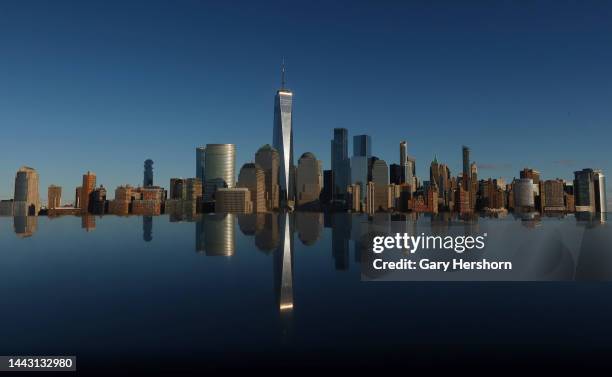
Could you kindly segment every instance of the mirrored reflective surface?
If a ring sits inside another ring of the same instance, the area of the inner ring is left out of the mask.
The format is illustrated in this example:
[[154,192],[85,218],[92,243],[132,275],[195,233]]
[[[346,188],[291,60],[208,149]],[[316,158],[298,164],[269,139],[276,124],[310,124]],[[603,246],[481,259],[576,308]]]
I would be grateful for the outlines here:
[[[152,360],[164,355],[170,360],[204,361],[221,364],[254,362],[272,363],[280,357],[321,359],[331,363],[353,362],[367,356],[372,362],[410,350],[415,358],[426,357],[431,347],[463,347],[476,353],[487,349],[489,344],[530,345],[552,344],[576,357],[592,349],[612,351],[611,283],[553,282],[549,283],[491,282],[362,282],[362,264],[369,263],[372,235],[398,232],[444,234],[451,232],[498,232],[498,242],[512,252],[546,250],[546,263],[536,261],[544,257],[533,254],[523,263],[553,267],[547,272],[566,280],[610,280],[612,276],[612,234],[604,216],[549,217],[533,214],[496,219],[474,216],[463,218],[446,214],[431,216],[377,214],[373,216],[298,212],[290,215],[273,213],[251,215],[221,214],[145,217],[76,217],[0,218],[0,293],[5,303],[0,318],[5,325],[0,343],[0,354],[78,354],[84,361],[117,360],[128,353],[136,360]],[[526,346],[517,351],[525,352],[533,346]]]

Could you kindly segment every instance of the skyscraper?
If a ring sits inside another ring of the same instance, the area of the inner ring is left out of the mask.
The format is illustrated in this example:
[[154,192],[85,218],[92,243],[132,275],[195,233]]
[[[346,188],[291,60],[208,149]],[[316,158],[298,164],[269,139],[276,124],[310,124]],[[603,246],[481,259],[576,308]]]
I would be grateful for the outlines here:
[[281,87],[277,92],[275,96],[274,107],[274,113],[273,146],[278,151],[280,159],[280,171],[279,176],[280,196],[280,200],[285,206],[289,201],[293,201],[295,197],[291,171],[293,166],[293,143],[292,120],[292,106],[293,94],[290,90],[285,88],[285,67],[283,62],[281,73]]
[[591,169],[584,169],[580,171],[575,171],[574,188],[575,210],[578,212],[595,212],[596,207],[595,204],[595,191],[594,178],[595,172]]
[[268,144],[266,144],[258,150],[255,156],[255,163],[259,165],[263,169],[265,176],[265,188],[266,206],[269,211],[279,207],[279,187],[278,183],[279,173],[279,152]]
[[379,209],[388,210],[388,201],[389,171],[386,162],[383,160],[377,160],[373,163],[372,172],[372,181],[374,184],[374,203],[373,201],[375,211]]
[[306,152],[299,158],[296,174],[296,190],[297,194],[296,201],[298,206],[315,205],[319,204],[319,198],[323,184],[322,169],[322,164],[311,152]]
[[397,185],[401,184],[402,178],[402,166],[397,164],[391,164],[389,167],[389,172],[390,182]]
[[235,144],[207,144],[205,155],[205,170],[204,201],[209,202],[214,200],[214,194],[218,188],[233,188],[235,184]]
[[350,163],[348,157],[348,131],[344,128],[334,128],[334,137],[331,143],[331,160],[333,188],[333,198],[342,200],[345,199],[347,187],[349,185],[350,173]]
[[412,184],[411,174],[412,176],[411,171],[409,171],[408,163],[407,146],[407,141],[400,141],[400,166],[401,168],[400,183],[407,183]]
[[257,213],[266,211],[265,194],[265,174],[262,168],[255,163],[245,163],[242,167],[239,173],[237,187],[249,189],[250,197],[253,204],[253,212]]
[[50,185],[48,188],[48,201],[47,206],[49,209],[53,209],[61,207],[61,202],[62,188],[59,186],[54,185]]
[[351,159],[351,184],[360,184],[360,202],[363,203],[367,192],[366,187],[368,180],[369,166],[371,157],[371,137],[368,135],[357,135],[353,137],[353,156]]
[[146,187],[153,186],[153,160],[149,159],[146,159],[144,163],[144,172],[143,183],[143,187]]
[[90,199],[95,188],[96,184],[96,175],[88,171],[87,173],[83,175],[81,190],[80,207],[82,213],[87,213],[91,211],[90,204]]
[[533,180],[530,178],[521,178],[517,179],[513,182],[514,204],[515,209],[519,210],[528,211],[532,211],[535,205],[534,198],[534,189]]
[[353,156],[365,156],[369,158],[372,156],[371,149],[371,145],[372,141],[371,136],[367,135],[357,135],[353,137]]
[[204,147],[197,147],[196,150],[196,178],[199,178],[202,183],[206,182],[205,181],[205,154],[206,148]]
[[13,211],[16,216],[36,216],[40,208],[39,185],[39,176],[35,169],[29,167],[23,166],[18,171],[15,178],[14,197]]
[[471,173],[470,168],[470,150],[467,146],[463,146],[462,149],[463,168],[462,172],[463,174],[464,186],[463,184],[464,189],[468,190],[469,186],[468,181],[469,183]]
[[607,212],[607,202],[606,193],[605,176],[601,170],[594,170],[594,184],[595,204],[595,208],[596,212],[604,213]]

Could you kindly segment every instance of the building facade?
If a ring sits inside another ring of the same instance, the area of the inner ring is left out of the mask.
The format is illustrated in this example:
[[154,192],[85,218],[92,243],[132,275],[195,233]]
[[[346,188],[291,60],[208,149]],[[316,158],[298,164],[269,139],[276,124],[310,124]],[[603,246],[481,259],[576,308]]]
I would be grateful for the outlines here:
[[14,196],[13,211],[15,216],[37,216],[40,209],[39,182],[39,176],[35,169],[24,166],[17,171],[15,179]]
[[205,173],[204,196],[204,201],[210,202],[215,200],[215,193],[218,188],[233,188],[235,185],[235,144],[207,144],[205,154]]
[[346,198],[346,191],[349,184],[350,176],[350,161],[348,155],[348,130],[344,128],[334,128],[334,137],[331,143],[331,167],[333,178],[333,184],[332,195],[334,199],[343,200]]
[[262,168],[257,163],[248,163],[243,165],[240,171],[238,180],[237,187],[242,188],[247,188],[250,193],[250,198],[252,202],[253,212],[257,213],[266,211],[265,188],[265,174]]
[[61,207],[61,203],[62,189],[60,186],[52,185],[51,184],[48,188],[48,200],[47,205],[48,209],[53,209]]
[[279,168],[280,164],[278,151],[268,144],[266,144],[258,150],[255,156],[255,163],[263,169],[265,176],[265,192],[266,210],[271,211],[279,207],[279,187],[278,183],[279,175]]
[[220,213],[251,213],[253,208],[253,204],[250,198],[250,191],[246,188],[218,188],[215,203],[215,212]]
[[282,70],[281,88],[276,93],[274,101],[273,147],[279,152],[279,191],[280,201],[282,205],[286,205],[295,199],[293,180],[291,173],[294,164],[293,159],[293,139],[292,114],[293,92],[285,87],[285,68],[283,63]]

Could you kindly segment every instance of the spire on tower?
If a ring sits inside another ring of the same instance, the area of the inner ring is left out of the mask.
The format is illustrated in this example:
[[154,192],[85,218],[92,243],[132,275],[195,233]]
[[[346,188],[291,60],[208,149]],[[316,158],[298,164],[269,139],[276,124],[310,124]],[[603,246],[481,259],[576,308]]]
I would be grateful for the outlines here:
[[281,89],[284,89],[285,87],[286,80],[285,75],[285,60],[283,56],[282,60],[281,73]]

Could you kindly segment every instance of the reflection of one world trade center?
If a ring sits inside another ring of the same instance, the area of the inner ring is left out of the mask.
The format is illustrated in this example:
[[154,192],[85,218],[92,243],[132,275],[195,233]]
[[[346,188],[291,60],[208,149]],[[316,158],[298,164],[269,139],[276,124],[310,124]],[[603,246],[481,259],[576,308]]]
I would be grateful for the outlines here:
[[293,302],[293,240],[292,217],[287,213],[279,215],[280,241],[273,258],[275,290],[277,298],[280,328],[283,340],[287,340],[291,335],[294,303]]
[[205,214],[198,218],[196,222],[196,251],[203,252],[208,256],[231,256],[235,253],[234,226],[234,215],[230,213],[216,213],[212,214]]
[[291,226],[291,219],[289,213],[286,214],[279,216],[281,234],[279,246],[274,258],[275,274],[275,281],[277,285],[276,291],[278,296],[280,313],[293,311],[293,236]]

